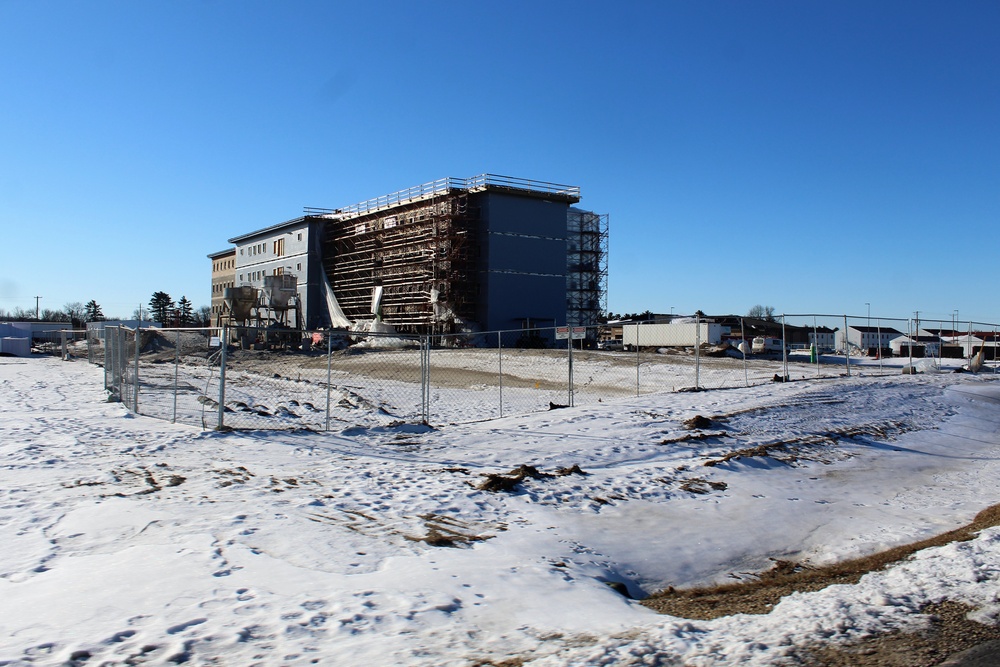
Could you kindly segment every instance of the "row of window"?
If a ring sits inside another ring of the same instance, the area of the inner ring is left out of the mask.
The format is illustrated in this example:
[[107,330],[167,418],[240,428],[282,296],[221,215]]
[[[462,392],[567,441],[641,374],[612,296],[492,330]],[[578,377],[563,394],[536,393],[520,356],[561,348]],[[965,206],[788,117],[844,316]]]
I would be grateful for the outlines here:
[[[240,255],[247,255],[252,256],[266,253],[268,243],[264,242],[240,248]],[[280,238],[272,241],[272,254],[276,256],[284,256],[285,252],[285,238]],[[300,231],[297,235],[297,241],[302,241],[302,234]]]
[[[267,275],[267,271],[253,271],[245,274],[240,273],[238,277],[241,282],[244,281],[244,275],[248,281],[260,280]],[[283,267],[277,267],[272,270],[272,275],[283,275],[285,268]],[[296,271],[302,271],[302,263],[296,263]]]
[[225,288],[234,286],[234,282],[226,282],[224,283],[213,284],[212,288],[213,294],[218,293],[222,293]]
[[227,259],[225,260],[216,260],[213,264],[213,271],[217,272],[228,269],[231,269],[235,267],[235,259]]

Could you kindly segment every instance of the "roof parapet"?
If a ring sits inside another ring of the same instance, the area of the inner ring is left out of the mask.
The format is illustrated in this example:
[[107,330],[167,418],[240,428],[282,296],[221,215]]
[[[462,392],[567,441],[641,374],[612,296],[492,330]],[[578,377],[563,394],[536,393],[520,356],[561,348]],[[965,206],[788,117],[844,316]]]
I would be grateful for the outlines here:
[[333,209],[305,208],[306,214],[333,219],[345,219],[414,202],[428,199],[453,191],[462,191],[475,192],[487,190],[491,188],[545,195],[552,195],[574,203],[580,200],[580,187],[528,179],[491,174],[481,174],[468,178],[447,177],[412,187],[341,208]]

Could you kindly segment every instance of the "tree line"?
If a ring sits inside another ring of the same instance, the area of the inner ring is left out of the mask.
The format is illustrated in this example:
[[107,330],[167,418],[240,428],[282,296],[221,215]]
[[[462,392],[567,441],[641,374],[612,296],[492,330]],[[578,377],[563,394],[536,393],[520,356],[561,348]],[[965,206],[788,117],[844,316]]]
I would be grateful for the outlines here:
[[70,323],[71,328],[84,328],[87,323],[111,320],[154,320],[166,327],[198,327],[211,325],[211,308],[205,305],[195,310],[190,300],[183,296],[175,303],[167,292],[157,291],[152,296],[146,309],[141,305],[132,312],[131,317],[105,316],[102,307],[93,298],[85,304],[78,302],[67,303],[59,310],[44,308],[37,311],[33,309],[15,308],[10,311],[0,310],[0,320],[59,322]]

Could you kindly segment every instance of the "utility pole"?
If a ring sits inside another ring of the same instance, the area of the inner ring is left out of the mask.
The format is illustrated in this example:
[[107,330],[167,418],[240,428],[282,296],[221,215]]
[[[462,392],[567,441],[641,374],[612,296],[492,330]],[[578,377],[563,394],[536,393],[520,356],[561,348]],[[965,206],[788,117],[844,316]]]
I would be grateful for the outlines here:
[[35,296],[36,302],[36,320],[40,320],[39,309],[39,302],[42,297],[40,296]]

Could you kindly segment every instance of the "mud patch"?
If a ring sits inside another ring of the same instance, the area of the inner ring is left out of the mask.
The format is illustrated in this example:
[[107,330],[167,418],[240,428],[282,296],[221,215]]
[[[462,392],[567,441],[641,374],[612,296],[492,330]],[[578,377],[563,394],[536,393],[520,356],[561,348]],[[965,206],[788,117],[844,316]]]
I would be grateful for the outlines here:
[[683,618],[708,620],[738,613],[755,614],[766,614],[784,597],[792,593],[818,591],[835,584],[855,584],[864,574],[882,569],[906,558],[920,550],[975,538],[978,531],[1000,524],[1000,505],[994,505],[979,513],[970,524],[937,536],[861,558],[818,568],[790,561],[776,561],[773,568],[758,575],[757,580],[699,588],[679,590],[671,588],[655,593],[642,601],[644,605],[658,612]]
[[541,472],[534,466],[523,464],[505,474],[491,473],[486,474],[484,480],[479,484],[475,486],[475,489],[492,492],[512,492],[527,478],[539,480],[572,474],[587,475],[577,464],[570,467],[557,469],[554,474]]

